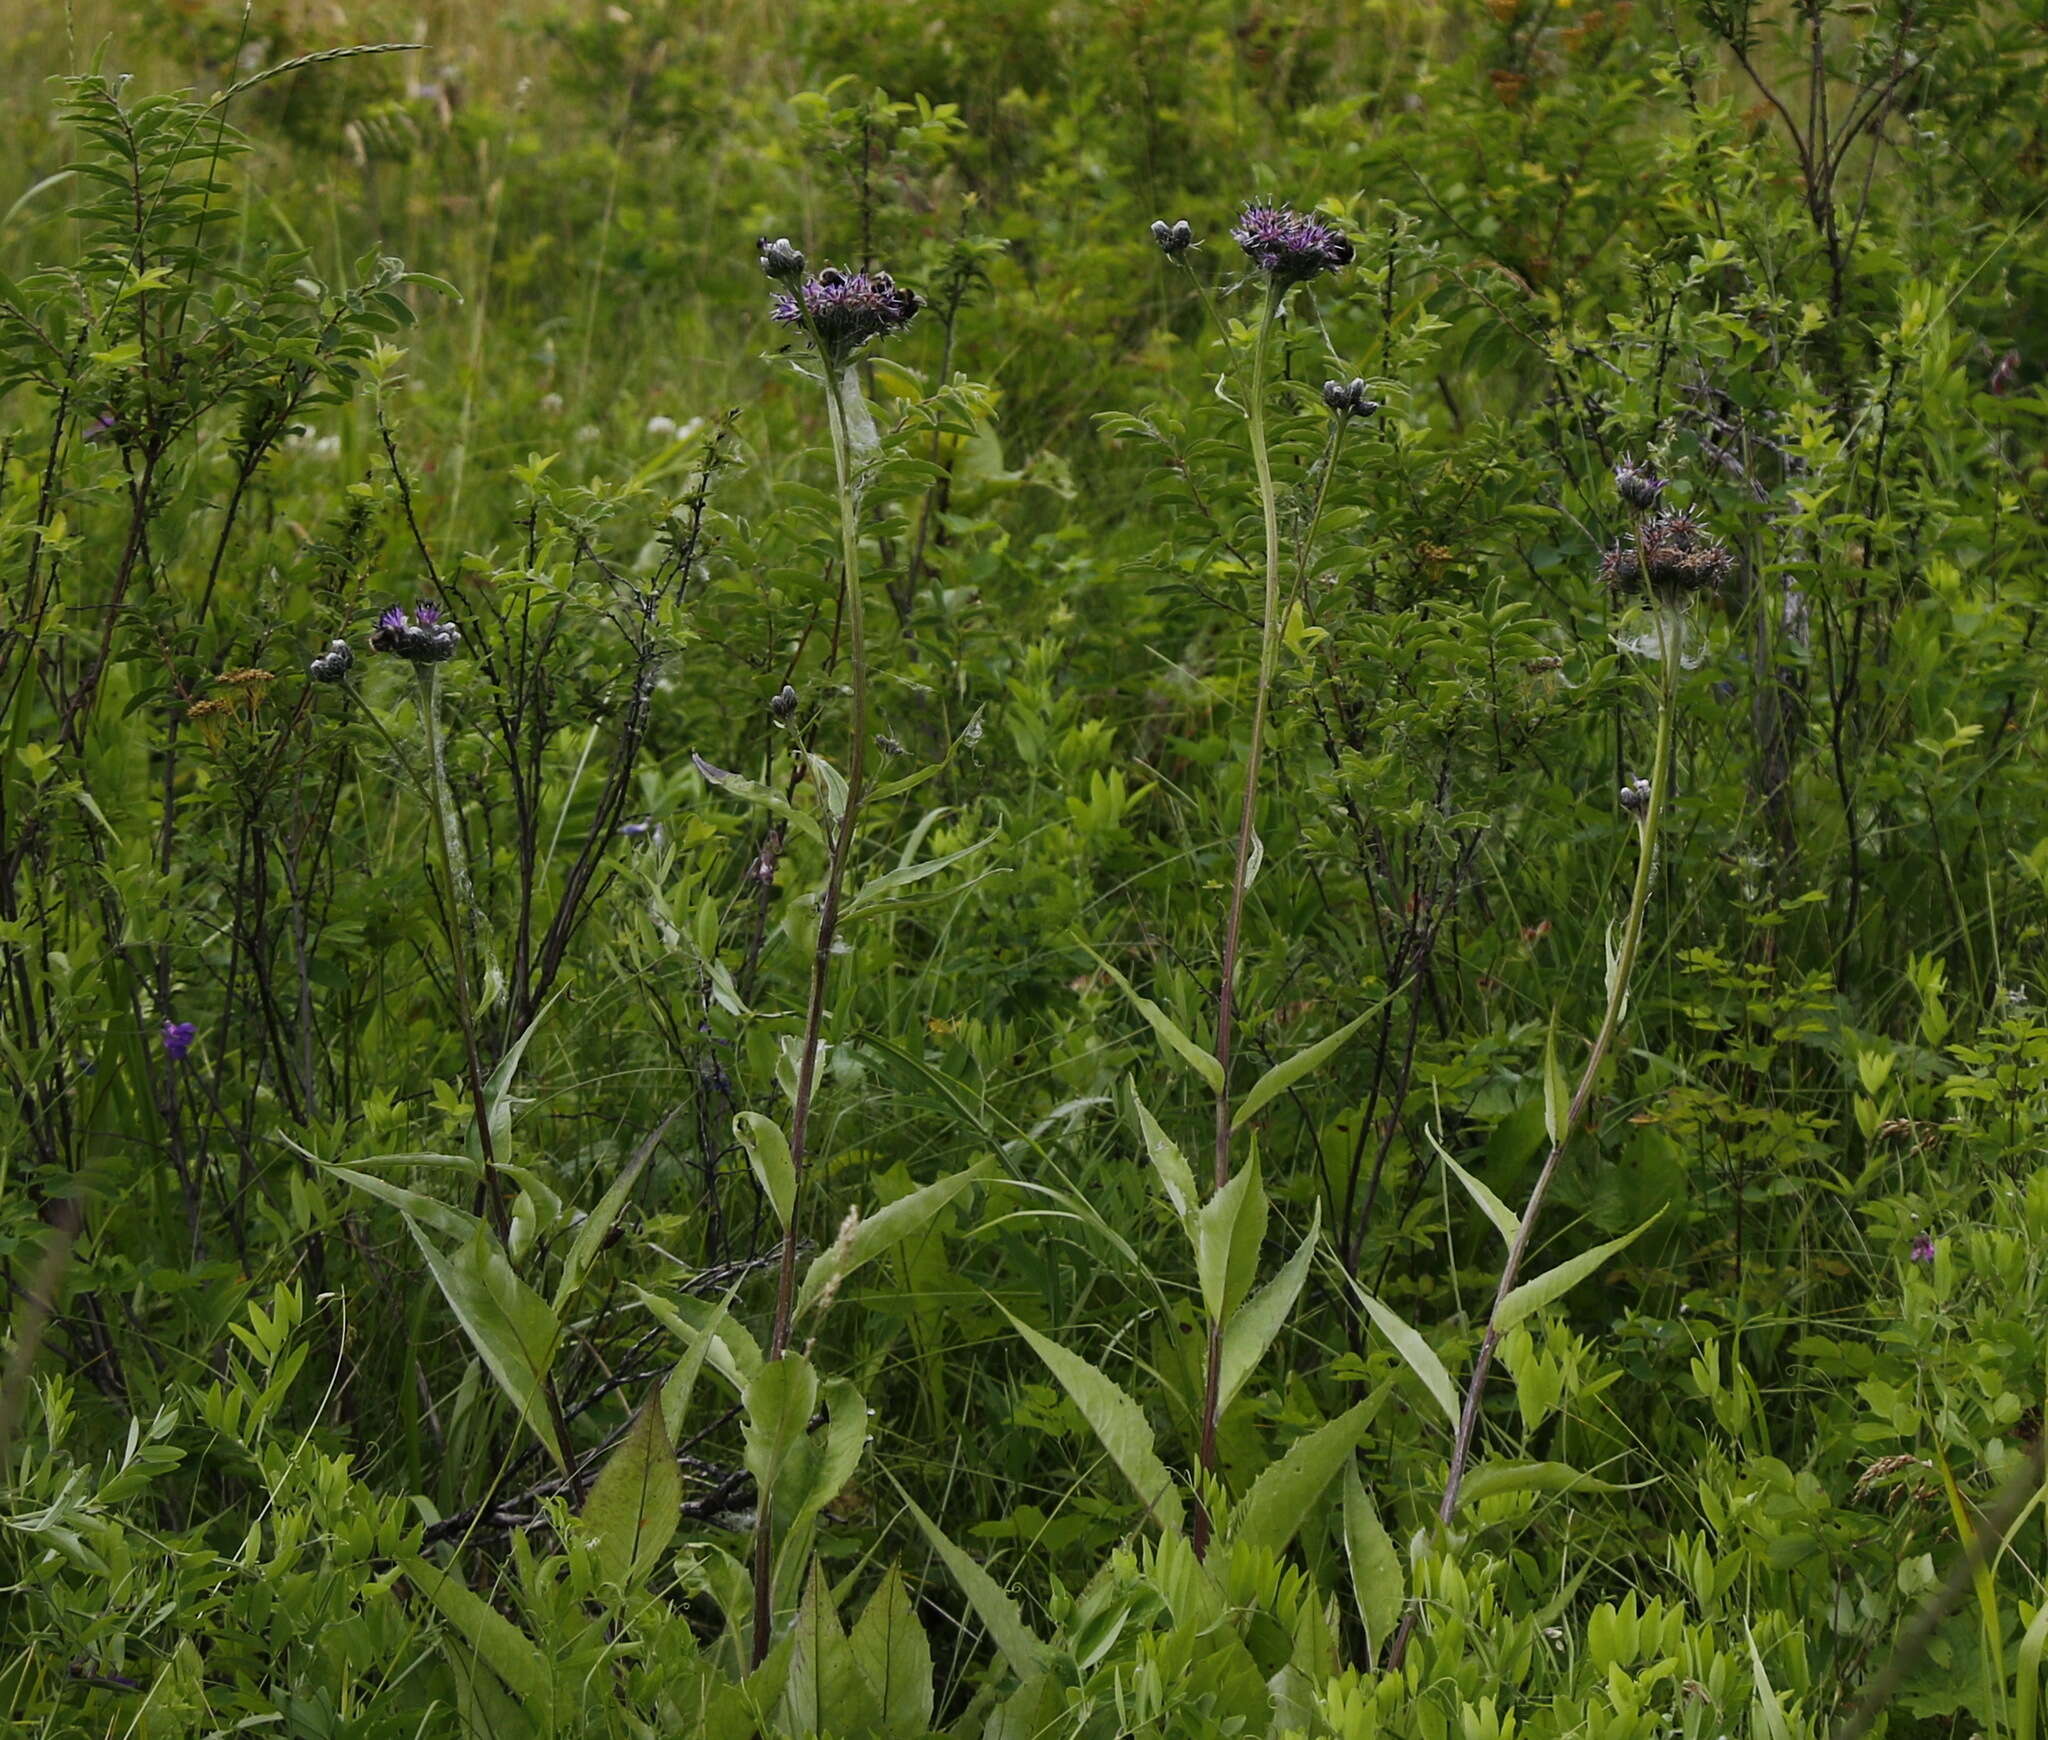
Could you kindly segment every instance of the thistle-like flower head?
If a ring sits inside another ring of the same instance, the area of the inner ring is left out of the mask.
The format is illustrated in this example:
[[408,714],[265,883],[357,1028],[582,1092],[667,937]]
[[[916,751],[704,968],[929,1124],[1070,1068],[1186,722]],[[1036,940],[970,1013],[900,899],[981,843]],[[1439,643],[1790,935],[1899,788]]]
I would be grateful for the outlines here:
[[1260,202],[1246,205],[1232,234],[1254,266],[1281,285],[1305,281],[1348,264],[1354,257],[1353,243],[1342,231],[1311,214],[1299,213],[1284,205],[1276,206]]
[[1672,509],[1641,522],[1636,532],[1619,540],[1609,548],[1602,560],[1602,576],[1617,590],[1642,582],[1660,603],[1680,605],[1696,594],[1718,589],[1734,569],[1735,555],[1689,513]]
[[392,607],[383,612],[369,642],[372,651],[387,653],[417,665],[438,664],[452,658],[463,637],[453,623],[445,619],[438,605],[422,601],[410,616],[402,607]]
[[1647,463],[1639,464],[1630,456],[1624,456],[1614,468],[1614,481],[1617,493],[1633,512],[1644,513],[1656,508],[1667,481],[1657,474]]
[[803,326],[807,318],[830,363],[844,363],[870,342],[906,329],[923,304],[911,290],[897,286],[887,272],[845,272],[828,266],[777,297],[772,318],[785,325]]

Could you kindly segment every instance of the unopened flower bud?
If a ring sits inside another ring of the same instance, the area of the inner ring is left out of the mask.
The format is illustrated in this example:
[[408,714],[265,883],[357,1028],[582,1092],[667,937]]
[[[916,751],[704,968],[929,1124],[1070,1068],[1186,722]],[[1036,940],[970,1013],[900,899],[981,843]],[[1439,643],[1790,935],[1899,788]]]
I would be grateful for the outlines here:
[[1638,777],[1630,780],[1620,788],[1619,803],[1623,810],[1631,815],[1640,817],[1647,812],[1652,793],[1650,780]]
[[760,266],[766,276],[773,281],[793,281],[801,278],[805,268],[805,256],[785,237],[773,239],[763,238],[758,241]]
[[1326,407],[1334,414],[1340,416],[1368,416],[1380,409],[1380,404],[1368,395],[1364,380],[1354,378],[1348,382],[1333,379],[1323,383],[1322,396]]
[[308,667],[308,675],[314,681],[329,684],[341,682],[354,663],[353,649],[346,640],[337,638],[330,641],[325,652],[311,661]]
[[1153,238],[1163,254],[1170,260],[1179,260],[1193,244],[1194,240],[1190,224],[1183,218],[1170,224],[1162,220],[1155,220],[1150,227]]
[[770,699],[769,709],[773,718],[780,723],[786,723],[795,716],[799,705],[798,692],[790,684],[786,684]]
[[1655,508],[1667,482],[1647,464],[1638,465],[1630,456],[1624,456],[1614,469],[1614,481],[1617,492],[1628,507],[1639,514]]

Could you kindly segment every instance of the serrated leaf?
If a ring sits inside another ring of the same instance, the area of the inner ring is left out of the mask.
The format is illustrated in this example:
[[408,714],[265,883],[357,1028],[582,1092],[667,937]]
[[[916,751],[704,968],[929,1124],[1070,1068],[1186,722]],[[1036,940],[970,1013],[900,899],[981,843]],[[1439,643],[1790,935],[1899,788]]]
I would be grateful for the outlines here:
[[1096,1435],[1113,1462],[1163,1529],[1176,1534],[1181,1528],[1182,1500],[1176,1481],[1157,1456],[1152,1430],[1139,1404],[1095,1365],[1030,1328],[1005,1309],[1004,1313],[1053,1374]]
[[1207,1083],[1213,1092],[1222,1093],[1224,1080],[1222,1068],[1214,1056],[1200,1047],[1156,1003],[1140,994],[1117,968],[1090,950],[1100,967],[1122,991],[1160,1040],[1170,1055],[1178,1058]]
[[1333,1477],[1346,1465],[1390,1390],[1391,1383],[1293,1444],[1283,1456],[1266,1466],[1231,1513],[1231,1540],[1281,1552],[1292,1540]]
[[1459,1417],[1459,1404],[1453,1385],[1440,1359],[1419,1333],[1397,1314],[1352,1280],[1352,1290],[1369,1315],[1436,1401],[1455,1431]]
[[758,1112],[746,1111],[734,1115],[733,1129],[744,1150],[755,1177],[774,1210],[779,1227],[787,1231],[794,1213],[797,1182],[788,1139],[778,1124]]
[[636,1582],[655,1565],[673,1537],[680,1520],[681,1485],[673,1444],[665,1425],[659,1394],[641,1407],[628,1430],[607,1459],[589,1493],[578,1519],[608,1581],[623,1587]]
[[1662,1208],[1629,1232],[1573,1257],[1527,1282],[1521,1283],[1500,1301],[1493,1314],[1493,1329],[1503,1335],[1536,1311],[1559,1298],[1619,1251],[1623,1250],[1661,1217]]
[[992,1168],[993,1161],[985,1160],[913,1192],[863,1218],[843,1247],[837,1241],[817,1256],[807,1268],[794,1308],[798,1317],[811,1309],[829,1281],[844,1279],[869,1262],[922,1231],[934,1217]]
[[1255,1159],[1242,1168],[1196,1212],[1194,1230],[1197,1273],[1206,1309],[1213,1323],[1225,1324],[1256,1278],[1269,1211]]
[[1320,1040],[1276,1064],[1263,1075],[1243,1097],[1234,1110],[1231,1128],[1239,1130],[1268,1103],[1326,1063],[1359,1028],[1383,1007],[1386,999],[1380,1002]]
[[850,1650],[878,1710],[881,1740],[920,1740],[931,1730],[934,1707],[933,1661],[928,1638],[906,1594],[900,1571],[891,1565],[849,1635]]
[[559,1323],[546,1304],[518,1278],[503,1250],[480,1224],[466,1243],[444,1255],[410,1217],[407,1224],[468,1339],[521,1417],[561,1467],[567,1467],[546,1400],[546,1379],[560,1335]]
[[898,1485],[905,1506],[962,1591],[1012,1672],[1021,1680],[1029,1680],[1044,1664],[1047,1650],[1023,1619],[1015,1602],[981,1565],[954,1543]]
[[1219,1417],[1248,1380],[1292,1312],[1304,1285],[1319,1235],[1320,1201],[1313,1206],[1310,1229],[1295,1253],[1277,1275],[1234,1312],[1224,1328],[1219,1367]]
[[1377,1657],[1391,1636],[1406,1598],[1403,1565],[1359,1476],[1354,1455],[1345,1471],[1343,1490],[1344,1539],[1356,1605],[1367,1632],[1369,1657]]

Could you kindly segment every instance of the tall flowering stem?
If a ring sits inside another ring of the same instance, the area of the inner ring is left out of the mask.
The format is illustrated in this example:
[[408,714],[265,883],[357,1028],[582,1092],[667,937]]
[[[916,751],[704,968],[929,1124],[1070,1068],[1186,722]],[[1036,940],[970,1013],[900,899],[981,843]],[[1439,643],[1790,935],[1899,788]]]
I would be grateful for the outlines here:
[[[1640,949],[1663,821],[1669,796],[1683,622],[1675,607],[1659,611],[1657,702],[1652,771],[1646,795],[1638,784],[1624,792],[1624,806],[1637,818],[1638,856],[1621,938],[1610,966],[1605,1011],[1577,1085],[1520,1217],[1504,1263],[1489,1319],[1469,1378],[1455,1434],[1439,1514],[1446,1526],[1453,1518],[1470,1464],[1494,1358],[1502,1333],[1497,1323],[1500,1309],[1517,1284],[1537,1220],[1560,1161],[1584,1121],[1602,1067],[1616,1039]],[[1400,1667],[1417,1613],[1411,1605],[1393,1637],[1386,1660],[1389,1670]]]
[[[1278,663],[1280,628],[1281,546],[1278,506],[1266,431],[1265,390],[1271,335],[1288,285],[1277,275],[1271,278],[1254,340],[1246,416],[1263,517],[1265,559],[1257,684],[1242,790],[1234,867],[1225,921],[1214,1052],[1220,1071],[1214,1130],[1213,1184],[1220,1191],[1230,1179],[1232,1126],[1229,1077],[1233,1051],[1237,971],[1241,948],[1243,912],[1252,868],[1258,790],[1270,698]],[[1198,1459],[1205,1473],[1215,1468],[1221,1374],[1222,1324],[1210,1322]],[[1207,1507],[1198,1501],[1192,1543],[1198,1556],[1205,1553],[1211,1528]]]

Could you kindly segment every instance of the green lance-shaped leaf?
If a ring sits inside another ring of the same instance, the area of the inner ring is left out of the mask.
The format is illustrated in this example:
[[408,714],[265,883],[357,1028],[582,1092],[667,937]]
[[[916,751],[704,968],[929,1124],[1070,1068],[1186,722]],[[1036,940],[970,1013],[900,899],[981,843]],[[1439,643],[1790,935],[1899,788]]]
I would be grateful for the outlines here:
[[1360,1478],[1354,1456],[1345,1470],[1343,1488],[1344,1539],[1357,1609],[1366,1627],[1369,1654],[1378,1655],[1393,1632],[1406,1597],[1403,1565]]
[[1255,1157],[1206,1202],[1195,1217],[1196,1266],[1203,1300],[1212,1321],[1225,1324],[1255,1281],[1268,1217],[1268,1205]]
[[1454,1175],[1507,1243],[1511,1246],[1519,1229],[1519,1219],[1490,1187],[1460,1165],[1442,1144],[1433,1128],[1426,1132],[1441,1161]]
[[846,905],[843,917],[850,919],[861,914],[895,905],[901,890],[930,878],[987,847],[997,837],[992,834],[986,838],[951,853],[896,868],[864,884]]
[[582,1284],[629,1198],[631,1190],[656,1150],[663,1135],[679,1112],[672,1111],[637,1149],[610,1188],[578,1228],[563,1265],[550,1306],[559,1318],[566,1310]]
[[691,759],[699,775],[716,788],[766,809],[778,816],[823,848],[828,846],[825,834],[815,817],[807,811],[797,809],[778,792],[740,774],[719,768],[693,752]]
[[1561,1069],[1557,1053],[1557,1026],[1555,1011],[1547,1031],[1543,1064],[1546,1133],[1554,1147],[1565,1139],[1570,1107],[1570,1092]]
[[1374,1322],[1435,1399],[1455,1430],[1459,1418],[1459,1404],[1455,1390],[1439,1357],[1418,1332],[1396,1313],[1363,1289],[1355,1281],[1349,1281],[1353,1291]]
[[991,1169],[994,1162],[986,1159],[888,1204],[858,1223],[849,1239],[824,1249],[808,1266],[794,1307],[800,1317],[814,1305],[829,1282],[841,1281],[872,1260],[923,1230],[944,1209]]
[[1280,1552],[1288,1545],[1333,1477],[1346,1465],[1392,1387],[1384,1384],[1372,1395],[1295,1443],[1284,1455],[1266,1467],[1232,1511],[1231,1539]]
[[1387,999],[1382,999],[1380,1004],[1374,1005],[1322,1039],[1276,1064],[1259,1079],[1234,1108],[1231,1129],[1238,1130],[1270,1102],[1321,1067],[1384,1005]]
[[1153,1434],[1140,1405],[1096,1366],[1035,1331],[1005,1310],[1020,1335],[1038,1354],[1082,1414],[1112,1460],[1162,1527],[1176,1534],[1181,1528],[1182,1500],[1176,1481],[1157,1456]]
[[1473,1469],[1466,1477],[1460,1489],[1458,1501],[1460,1509],[1488,1498],[1524,1490],[1560,1494],[1583,1492],[1614,1492],[1636,1490],[1649,1482],[1625,1483],[1609,1482],[1557,1461],[1490,1462]]
[[1046,1665],[1047,1649],[1024,1619],[1014,1600],[979,1563],[953,1542],[897,1483],[903,1503],[962,1591],[1012,1672],[1021,1680],[1027,1680]]
[[[744,1274],[734,1282],[701,1329],[690,1328],[677,1313],[664,1320],[668,1327],[683,1330],[688,1349],[662,1386],[660,1396],[664,1426],[672,1442],[680,1436],[692,1392],[702,1368],[715,1346],[725,1350],[726,1360],[733,1358],[718,1334],[729,1325],[729,1309],[745,1279]],[[737,1388],[743,1386],[734,1370]]]
[[1232,1314],[1223,1332],[1219,1366],[1218,1413],[1222,1413],[1246,1383],[1287,1320],[1299,1298],[1315,1253],[1320,1223],[1320,1202],[1312,1210],[1311,1226],[1297,1250],[1280,1272]]
[[1153,1001],[1139,993],[1117,968],[1090,949],[1090,954],[1124,994],[1152,1029],[1170,1055],[1176,1057],[1207,1083],[1213,1092],[1222,1093],[1224,1080],[1222,1068],[1213,1054],[1203,1049]]
[[1662,1208],[1631,1231],[1568,1260],[1513,1289],[1499,1304],[1493,1315],[1493,1328],[1503,1335],[1537,1311],[1563,1295],[1647,1230],[1663,1213]]
[[822,1566],[814,1561],[792,1629],[793,1646],[776,1733],[800,1740],[816,1736],[871,1733],[879,1721],[879,1709],[868,1688],[840,1620]]
[[779,1226],[786,1231],[795,1210],[796,1176],[788,1140],[780,1126],[760,1113],[745,1110],[734,1117],[733,1128],[746,1153],[752,1171],[775,1212]]
[[676,1532],[680,1520],[681,1482],[659,1395],[644,1404],[598,1475],[578,1519],[608,1580],[623,1587],[637,1581],[656,1564]]
[[933,1660],[928,1638],[908,1598],[899,1569],[891,1565],[849,1635],[850,1649],[879,1713],[878,1727],[883,1740],[920,1740],[931,1730],[934,1707]]
[[[359,1191],[399,1208],[410,1221],[428,1226],[455,1242],[467,1242],[483,1223],[466,1211],[359,1169],[321,1162],[329,1172]],[[473,1170],[470,1162],[461,1156],[433,1156],[467,1173]],[[378,1158],[394,1160],[417,1157],[392,1155]]]
[[546,1401],[546,1379],[560,1335],[559,1322],[548,1306],[519,1279],[498,1243],[479,1225],[468,1241],[445,1255],[410,1218],[407,1223],[434,1277],[470,1341],[521,1417],[561,1466],[567,1467]]
[[541,1652],[521,1630],[463,1584],[454,1570],[440,1567],[416,1555],[402,1555],[399,1562],[411,1587],[437,1608],[462,1639],[516,1697],[535,1707],[544,1706],[549,1694],[549,1672]]
[[744,1415],[743,1432],[745,1465],[754,1478],[761,1503],[767,1506],[783,1473],[801,1451],[818,1395],[818,1381],[811,1365],[801,1354],[788,1354],[763,1364],[748,1384],[743,1397]]
[[1163,1130],[1133,1088],[1131,1097],[1148,1157],[1176,1215],[1185,1219],[1199,1203],[1200,1197],[1190,1166],[1183,1152]]

